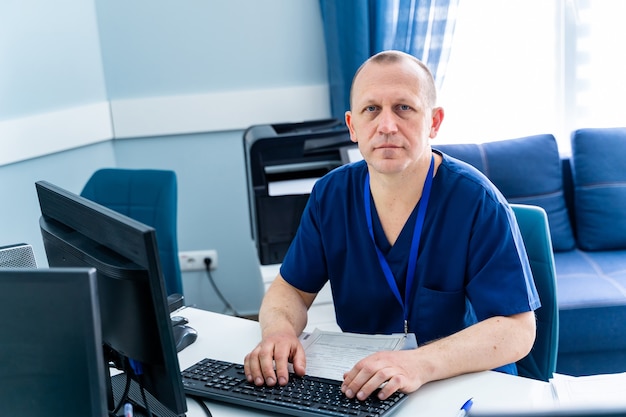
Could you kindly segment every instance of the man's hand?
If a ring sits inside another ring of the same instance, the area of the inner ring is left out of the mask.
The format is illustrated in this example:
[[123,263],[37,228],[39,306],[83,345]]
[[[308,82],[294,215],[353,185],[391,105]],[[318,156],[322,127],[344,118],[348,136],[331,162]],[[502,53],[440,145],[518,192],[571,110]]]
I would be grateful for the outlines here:
[[288,384],[289,376],[289,362],[293,365],[294,373],[304,377],[306,362],[305,352],[297,336],[304,330],[307,319],[307,310],[315,298],[316,294],[306,293],[298,290],[286,282],[279,273],[266,293],[259,312],[259,319],[262,332],[262,340],[244,359],[244,371],[248,381],[258,386],[265,384],[269,386]]
[[280,385],[286,385],[289,379],[289,371],[288,364],[292,363],[296,375],[303,376],[305,373],[306,359],[304,350],[299,340],[293,333],[285,332],[281,333],[276,333],[265,336],[255,349],[246,356],[244,362],[244,370],[247,380],[258,386],[265,384],[269,386]]
[[492,369],[521,359],[529,352],[535,339],[536,326],[534,312],[526,312],[508,316],[495,316],[482,321],[449,336],[423,345],[416,349],[397,351],[386,351],[375,353],[358,362],[344,377],[342,388],[347,397],[363,400],[382,385],[378,398],[385,399],[396,391],[407,393],[413,392],[428,382],[447,378],[467,373]]
[[423,383],[420,379],[419,367],[415,361],[415,351],[406,350],[404,351],[383,351],[375,353],[361,360],[348,372],[344,376],[344,380],[341,389],[348,398],[356,398],[363,401],[378,388],[383,386],[376,396],[383,401],[397,391],[408,393],[417,390]]

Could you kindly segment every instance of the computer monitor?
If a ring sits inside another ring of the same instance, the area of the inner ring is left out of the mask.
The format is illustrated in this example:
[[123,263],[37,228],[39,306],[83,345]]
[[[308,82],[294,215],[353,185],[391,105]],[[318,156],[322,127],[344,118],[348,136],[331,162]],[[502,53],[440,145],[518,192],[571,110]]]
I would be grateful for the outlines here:
[[0,391],[2,398],[0,402],[0,415],[42,417],[56,416],[77,417],[101,417],[106,415],[106,394],[98,302],[96,291],[96,271],[92,268],[55,268],[51,269],[19,268],[2,268],[0,273]]
[[[147,405],[150,412],[160,415],[183,416],[187,409],[168,306],[166,292],[159,259],[155,229],[96,203],[45,181],[38,181],[36,185],[41,211],[40,227],[48,263],[51,267],[88,266],[97,269],[97,281],[105,361],[124,372],[132,386],[139,386],[148,399],[145,404],[131,396],[137,407]],[[112,389],[118,385],[111,382],[111,378],[107,378],[109,409],[117,409],[126,398],[118,399]],[[160,404],[152,404],[152,399],[156,399]]]

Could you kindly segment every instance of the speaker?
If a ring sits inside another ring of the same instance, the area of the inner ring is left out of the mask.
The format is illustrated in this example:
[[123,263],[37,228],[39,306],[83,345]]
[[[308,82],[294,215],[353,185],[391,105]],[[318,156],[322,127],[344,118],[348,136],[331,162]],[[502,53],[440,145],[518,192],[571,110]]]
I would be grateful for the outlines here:
[[9,245],[0,247],[0,268],[37,268],[36,262],[32,246],[24,243]]

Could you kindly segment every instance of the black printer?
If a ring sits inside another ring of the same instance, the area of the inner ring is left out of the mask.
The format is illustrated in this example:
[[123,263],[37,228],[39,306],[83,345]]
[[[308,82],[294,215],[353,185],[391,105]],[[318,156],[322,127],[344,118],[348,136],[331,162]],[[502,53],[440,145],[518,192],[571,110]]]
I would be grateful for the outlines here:
[[325,119],[298,123],[253,125],[246,130],[243,135],[252,237],[256,243],[260,263],[264,265],[281,263],[298,227],[301,215],[308,200],[312,184],[319,178],[333,169],[347,162],[347,153],[356,146],[350,139],[349,131],[342,119]]

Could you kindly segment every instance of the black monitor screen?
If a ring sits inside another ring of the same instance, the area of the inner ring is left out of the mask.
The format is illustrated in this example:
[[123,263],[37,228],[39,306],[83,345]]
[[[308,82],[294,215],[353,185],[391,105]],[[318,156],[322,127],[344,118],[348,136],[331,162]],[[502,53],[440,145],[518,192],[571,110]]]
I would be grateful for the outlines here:
[[[153,398],[175,415],[185,415],[186,404],[160,263],[155,229],[45,181],[38,181],[36,185],[41,210],[40,227],[47,258],[51,267],[90,266],[96,269],[105,360],[121,370]],[[109,409],[120,406],[114,395],[109,392]]]
[[96,289],[96,271],[92,268],[58,268],[46,269],[24,268],[0,268],[0,395],[0,416],[25,416],[38,417],[61,416],[71,417],[104,416],[106,412],[105,377]]

